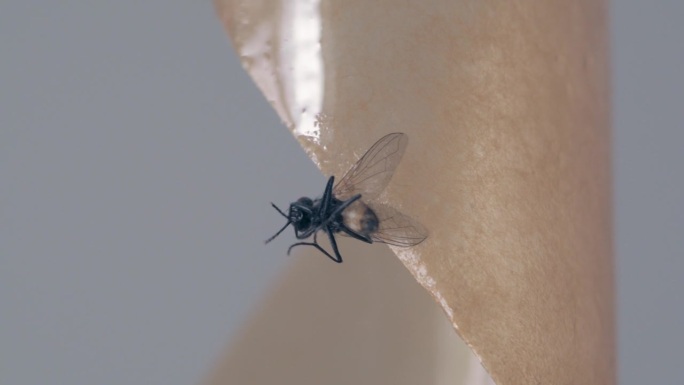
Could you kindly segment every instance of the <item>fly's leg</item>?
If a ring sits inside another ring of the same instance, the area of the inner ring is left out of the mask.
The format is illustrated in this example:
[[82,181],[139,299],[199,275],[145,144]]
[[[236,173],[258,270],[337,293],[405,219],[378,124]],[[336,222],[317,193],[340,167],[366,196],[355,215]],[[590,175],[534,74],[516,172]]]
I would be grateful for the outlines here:
[[322,222],[320,227],[328,226],[329,223],[335,220],[337,216],[341,214],[345,209],[355,202],[361,198],[361,194],[358,194],[344,202],[331,213],[326,220]]
[[320,218],[322,219],[326,218],[328,210],[332,202],[332,191],[334,183],[334,176],[331,176],[328,181],[325,188],[324,193],[321,199],[321,205],[319,213],[322,217]]
[[327,228],[326,232],[329,236],[333,245],[333,248],[335,252],[336,257],[334,257],[324,249],[318,244],[316,239],[317,233],[314,236],[314,242],[302,242],[296,243],[292,245],[288,248],[287,255],[289,255],[292,249],[297,246],[311,246],[317,249],[332,260],[338,263],[342,263],[342,259],[337,248],[336,243],[332,234]]
[[296,246],[312,246],[319,250],[322,253],[328,257],[332,260],[338,263],[342,263],[342,261],[340,258],[339,260],[334,257],[319,245],[315,243],[301,242],[291,245],[290,247],[287,254],[289,255],[292,248]]
[[326,253],[332,260],[338,263],[342,263],[342,258],[339,251],[333,232],[332,233],[331,229],[329,225],[326,229],[326,233],[327,233],[334,252],[337,258],[333,258],[330,254]]
[[348,227],[344,224],[343,223],[338,225],[340,230],[342,231],[351,237],[356,239],[367,243],[372,244],[373,242],[372,238],[369,237],[371,236],[365,236],[356,232]]
[[271,202],[272,207],[276,209],[282,216],[289,220],[289,216],[279,209],[275,204]]
[[317,226],[315,227],[312,226],[311,228],[304,232],[300,233],[295,229],[295,234],[297,239],[305,239],[309,237],[313,234],[320,230],[320,227]]
[[287,219],[287,223],[274,235],[265,241],[265,244],[267,244],[277,237],[279,235],[292,223],[287,215],[282,212],[274,203],[270,203],[281,215]]
[[329,221],[333,218],[338,215],[353,203],[360,199],[362,194],[358,194],[344,202],[338,207],[337,207],[328,220]]

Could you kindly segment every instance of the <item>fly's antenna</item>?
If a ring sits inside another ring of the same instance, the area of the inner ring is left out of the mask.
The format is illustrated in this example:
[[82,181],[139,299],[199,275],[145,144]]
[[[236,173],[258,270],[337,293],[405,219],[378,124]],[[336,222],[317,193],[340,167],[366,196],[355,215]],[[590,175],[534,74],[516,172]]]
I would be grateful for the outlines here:
[[272,207],[276,209],[281,215],[287,219],[288,219],[287,223],[274,235],[265,241],[265,244],[267,244],[274,239],[279,235],[292,223],[288,216],[284,213],[273,203],[271,203]]

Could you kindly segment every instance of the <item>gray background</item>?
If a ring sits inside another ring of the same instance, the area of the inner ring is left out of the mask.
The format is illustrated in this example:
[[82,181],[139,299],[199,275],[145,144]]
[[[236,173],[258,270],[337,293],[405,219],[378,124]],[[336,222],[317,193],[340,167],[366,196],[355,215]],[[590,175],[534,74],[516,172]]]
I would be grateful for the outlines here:
[[[209,1],[99,2],[69,1],[36,3],[8,0],[0,3],[0,368],[0,384],[193,384],[205,373],[287,260],[265,251],[261,241],[282,223],[267,204],[272,200],[282,203],[305,192],[318,191],[325,182],[241,69]],[[684,74],[684,2],[624,0],[613,3],[616,218],[618,266],[620,376],[622,384],[684,384],[683,279],[684,235]],[[282,249],[289,240],[278,240],[269,248]]]

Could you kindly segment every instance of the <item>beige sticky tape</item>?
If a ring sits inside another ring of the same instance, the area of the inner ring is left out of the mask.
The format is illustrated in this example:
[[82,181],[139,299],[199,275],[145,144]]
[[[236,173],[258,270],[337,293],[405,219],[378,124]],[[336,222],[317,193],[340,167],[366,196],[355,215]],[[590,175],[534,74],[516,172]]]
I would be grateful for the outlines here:
[[342,175],[375,140],[390,132],[404,132],[410,137],[407,152],[384,196],[385,201],[424,223],[431,230],[428,240],[415,248],[394,250],[411,273],[443,309],[449,321],[481,361],[497,384],[615,384],[614,295],[611,204],[610,134],[610,100],[606,2],[587,0],[569,2],[433,1],[428,2],[364,1],[258,1],[216,0],[218,12],[248,72],[311,157],[327,175]]

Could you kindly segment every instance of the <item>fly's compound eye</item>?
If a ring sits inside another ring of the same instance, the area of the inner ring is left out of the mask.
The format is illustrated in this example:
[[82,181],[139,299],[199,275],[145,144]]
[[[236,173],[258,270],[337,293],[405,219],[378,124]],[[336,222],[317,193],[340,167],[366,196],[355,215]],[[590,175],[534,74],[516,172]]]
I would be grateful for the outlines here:
[[301,204],[309,207],[313,206],[313,202],[310,198],[306,197],[302,197],[297,200],[297,202]]

